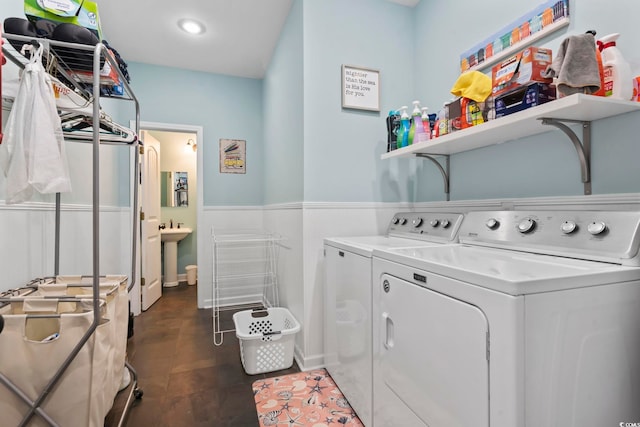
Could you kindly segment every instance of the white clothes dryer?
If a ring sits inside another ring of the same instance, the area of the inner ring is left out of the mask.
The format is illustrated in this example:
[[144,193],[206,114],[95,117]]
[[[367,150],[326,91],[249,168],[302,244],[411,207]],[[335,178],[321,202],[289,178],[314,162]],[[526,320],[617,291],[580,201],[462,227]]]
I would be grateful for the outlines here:
[[487,427],[604,427],[640,422],[640,212],[573,211],[569,212],[537,211],[468,212],[459,233],[460,245],[421,248],[374,250],[373,266],[374,288],[374,425],[378,427],[420,426],[439,427],[462,426]]
[[325,314],[324,327],[325,365],[327,370],[349,402],[361,421],[368,427],[372,426],[373,401],[372,332],[372,254],[374,249],[440,246],[447,243],[452,244],[456,242],[458,231],[464,215],[456,213],[426,212],[405,212],[396,214],[389,225],[386,235],[326,238],[324,242],[325,258],[325,285],[324,292]]

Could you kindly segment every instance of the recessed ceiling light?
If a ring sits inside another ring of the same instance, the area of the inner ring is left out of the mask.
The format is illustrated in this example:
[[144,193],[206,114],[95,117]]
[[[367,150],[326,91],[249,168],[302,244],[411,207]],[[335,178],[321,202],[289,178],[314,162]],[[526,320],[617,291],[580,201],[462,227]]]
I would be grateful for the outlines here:
[[197,35],[204,33],[205,29],[204,25],[197,21],[190,19],[182,19],[178,21],[178,26],[184,31],[190,34]]

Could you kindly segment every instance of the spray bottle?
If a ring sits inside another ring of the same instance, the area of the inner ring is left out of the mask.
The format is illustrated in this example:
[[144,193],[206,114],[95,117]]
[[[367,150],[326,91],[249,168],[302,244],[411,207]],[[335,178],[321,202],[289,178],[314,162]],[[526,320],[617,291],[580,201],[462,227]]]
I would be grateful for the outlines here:
[[614,33],[601,38],[597,43],[602,56],[604,74],[605,96],[609,96],[612,98],[624,100],[631,100],[633,93],[633,82],[630,64],[625,60],[620,51],[616,46],[616,41],[619,37],[619,33]]
[[397,147],[400,148],[405,147],[409,145],[408,138],[409,140],[410,124],[410,118],[407,112],[407,106],[403,106],[400,108],[401,112],[400,118],[401,122],[398,129],[397,138]]

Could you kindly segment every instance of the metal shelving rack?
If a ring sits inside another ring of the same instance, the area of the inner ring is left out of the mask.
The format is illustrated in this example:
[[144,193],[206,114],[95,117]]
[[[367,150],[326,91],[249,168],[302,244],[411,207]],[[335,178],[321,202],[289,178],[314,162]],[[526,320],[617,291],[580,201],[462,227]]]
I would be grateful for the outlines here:
[[[248,309],[259,307],[274,307],[279,305],[277,268],[280,243],[283,240],[281,236],[261,230],[217,230],[213,228],[212,232],[213,250],[213,319],[214,343],[217,347],[223,343],[224,333],[234,331],[234,329],[223,329],[221,319],[221,312],[228,310]],[[242,300],[241,304],[223,302],[225,292],[231,294],[231,301],[235,298]]]
[[[138,187],[136,178],[139,174],[139,156],[142,145],[137,138],[140,128],[140,110],[139,103],[118,64],[104,44],[100,43],[94,46],[61,42],[45,39],[28,37],[4,33],[5,42],[2,47],[3,56],[21,68],[29,61],[7,42],[43,45],[49,73],[68,89],[76,98],[84,102],[75,109],[64,110],[58,106],[63,124],[66,119],[77,128],[91,129],[91,133],[83,132],[64,131],[65,140],[92,143],[93,187],[92,214],[93,224],[92,247],[92,281],[93,321],[82,337],[36,399],[31,399],[5,375],[0,371],[0,384],[6,387],[29,407],[19,427],[28,425],[36,414],[49,425],[55,427],[59,426],[41,407],[49,395],[55,392],[55,387],[67,369],[95,331],[101,321],[100,302],[100,248],[99,244],[100,204],[99,170],[100,166],[100,144],[127,146],[135,155],[135,168],[132,180],[133,192],[133,203],[131,275],[128,279],[127,293],[135,286],[138,225]],[[135,128],[132,133],[123,132],[123,128],[114,123],[102,111],[100,105],[100,97],[106,97],[131,101],[135,103]],[[100,70],[106,61],[115,70],[124,88],[124,94],[116,97],[101,92]],[[125,360],[125,366],[131,374],[130,390],[118,426],[124,425],[133,401],[142,397],[142,390],[138,388],[136,370]],[[55,236],[54,275],[59,275],[60,243],[60,193],[55,196]],[[76,79],[73,71],[79,68],[88,69],[92,72],[91,81],[83,83]],[[3,109],[6,102],[3,97]],[[110,129],[105,133],[104,128]]]

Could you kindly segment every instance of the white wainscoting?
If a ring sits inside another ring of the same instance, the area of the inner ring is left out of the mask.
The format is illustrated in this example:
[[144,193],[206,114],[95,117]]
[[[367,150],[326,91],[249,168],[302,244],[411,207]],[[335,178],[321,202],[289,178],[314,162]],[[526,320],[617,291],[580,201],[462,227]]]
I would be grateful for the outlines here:
[[[4,272],[0,284],[0,291],[18,287],[35,278],[54,274],[55,260],[55,219],[54,206],[49,203],[26,203],[18,205],[0,205],[0,233],[3,243],[0,247],[0,270]],[[89,275],[93,274],[93,230],[92,211],[90,206],[62,205],[60,219],[60,273]],[[131,274],[131,230],[129,208],[101,208],[100,223],[100,274]]]
[[[198,264],[198,308],[213,308],[213,245],[212,230],[240,230],[255,229],[260,230],[264,229],[263,222],[263,207],[249,206],[245,207],[205,207],[202,216],[199,220],[197,266]],[[229,291],[221,295],[219,305],[231,305],[254,301],[256,296],[243,296],[241,292],[236,293]]]
[[295,353],[296,359],[301,366],[304,359],[304,338],[306,334],[303,320],[305,311],[304,302],[304,292],[305,288],[303,280],[302,235],[303,226],[302,219],[302,203],[292,203],[266,206],[264,212],[264,228],[283,237],[278,253],[278,273],[280,305],[287,308],[302,325],[301,331],[296,334]]

